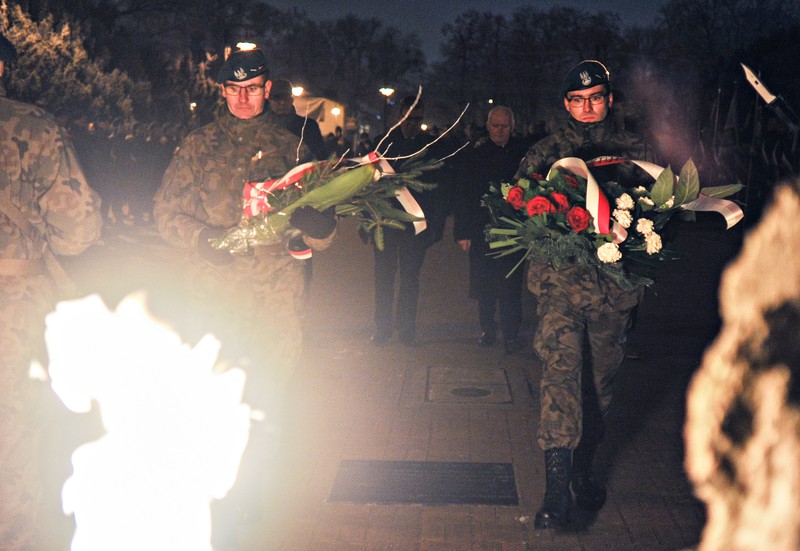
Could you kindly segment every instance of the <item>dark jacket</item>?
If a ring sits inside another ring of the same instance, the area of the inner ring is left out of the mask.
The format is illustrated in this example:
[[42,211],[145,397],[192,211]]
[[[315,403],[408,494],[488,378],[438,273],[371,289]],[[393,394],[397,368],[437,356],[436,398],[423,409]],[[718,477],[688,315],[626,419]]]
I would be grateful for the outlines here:
[[301,139],[303,143],[307,146],[315,160],[327,160],[330,154],[321,133],[318,123],[313,118],[305,118],[295,113],[291,113],[287,115],[278,115],[272,111],[272,119],[279,125]]
[[454,194],[454,240],[484,241],[484,228],[489,221],[487,208],[482,207],[482,198],[489,190],[490,184],[497,184],[511,181],[527,149],[527,142],[513,136],[503,148],[488,140],[467,151],[461,158],[458,166]]
[[[620,128],[611,113],[607,118],[597,123],[582,123],[570,117],[566,124],[556,132],[531,146],[517,172],[518,177],[538,173],[545,176],[553,163],[565,157],[577,157],[587,161],[600,156],[618,156],[633,160],[648,161],[658,163],[657,155],[655,149],[638,135]],[[652,179],[634,165],[622,164],[591,171],[599,181],[615,180],[624,185],[632,186],[651,183]]]

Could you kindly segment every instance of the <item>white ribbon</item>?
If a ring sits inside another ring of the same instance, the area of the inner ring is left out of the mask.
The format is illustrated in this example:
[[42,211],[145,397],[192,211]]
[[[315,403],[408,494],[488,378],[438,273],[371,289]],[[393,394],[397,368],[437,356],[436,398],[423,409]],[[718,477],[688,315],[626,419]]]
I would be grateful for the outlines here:
[[[679,206],[680,209],[691,211],[717,212],[725,218],[726,222],[726,229],[729,229],[738,223],[742,219],[744,214],[741,208],[734,202],[730,200],[717,198],[700,193],[695,200]],[[630,162],[643,169],[647,174],[656,179],[666,169],[653,163],[645,161],[632,160],[616,157],[599,157],[588,162],[593,166],[600,166],[610,164],[616,164],[622,162]]]
[[[405,211],[414,216],[421,219],[413,222],[416,236],[427,228],[427,224],[424,213],[422,209],[407,187],[403,187],[395,192],[395,196]],[[395,172],[389,163],[378,152],[372,152],[365,156],[351,160],[360,164],[370,163],[376,164],[382,174],[394,174]]]
[[708,196],[701,193],[694,201],[684,204],[680,208],[691,211],[710,211],[719,213],[726,219],[726,229],[730,229],[742,219],[744,214],[741,208],[732,201]]

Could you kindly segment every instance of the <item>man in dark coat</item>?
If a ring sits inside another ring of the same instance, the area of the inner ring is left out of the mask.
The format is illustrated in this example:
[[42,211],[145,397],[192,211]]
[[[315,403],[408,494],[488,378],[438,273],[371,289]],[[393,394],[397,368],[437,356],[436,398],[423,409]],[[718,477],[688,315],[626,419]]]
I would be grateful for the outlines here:
[[[427,250],[433,244],[441,239],[446,218],[450,210],[446,184],[443,180],[444,170],[428,171],[421,179],[438,184],[435,189],[423,192],[411,192],[424,214],[427,228],[417,234],[413,225],[409,224],[403,229],[385,228],[383,250],[374,245],[375,261],[375,310],[374,315],[375,329],[371,339],[374,344],[387,343],[396,329],[401,345],[418,346],[416,323],[420,274]],[[375,143],[380,143],[379,152],[389,158],[406,157],[422,150],[435,139],[421,130],[421,125],[424,115],[424,105],[413,96],[408,96],[400,102],[400,119],[408,115],[403,122],[383,139],[377,139]],[[399,273],[400,279],[395,312],[394,305],[395,275]],[[425,158],[437,158],[437,151],[428,150]],[[403,163],[392,161],[397,169]]]
[[483,347],[495,345],[498,323],[494,317],[499,303],[499,327],[502,332],[506,353],[516,353],[524,347],[524,341],[518,335],[521,322],[521,293],[524,270],[520,267],[507,276],[521,260],[522,252],[497,258],[488,256],[490,251],[484,232],[489,220],[488,210],[482,206],[482,198],[489,190],[490,183],[499,184],[512,179],[527,148],[527,142],[513,135],[515,124],[513,110],[504,106],[497,106],[490,111],[487,118],[488,138],[482,140],[465,154],[458,170],[457,190],[454,200],[454,238],[463,251],[469,252],[470,280],[470,297],[479,301],[479,321],[482,332],[479,342]]

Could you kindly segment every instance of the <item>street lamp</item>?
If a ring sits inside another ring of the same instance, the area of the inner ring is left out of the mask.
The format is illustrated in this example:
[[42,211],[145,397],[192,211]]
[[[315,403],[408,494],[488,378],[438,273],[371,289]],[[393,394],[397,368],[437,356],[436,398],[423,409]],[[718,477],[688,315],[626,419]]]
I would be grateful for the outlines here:
[[383,87],[379,89],[380,93],[385,96],[385,101],[383,113],[383,117],[384,133],[388,132],[388,116],[390,100],[390,97],[394,94],[395,90],[390,87]]

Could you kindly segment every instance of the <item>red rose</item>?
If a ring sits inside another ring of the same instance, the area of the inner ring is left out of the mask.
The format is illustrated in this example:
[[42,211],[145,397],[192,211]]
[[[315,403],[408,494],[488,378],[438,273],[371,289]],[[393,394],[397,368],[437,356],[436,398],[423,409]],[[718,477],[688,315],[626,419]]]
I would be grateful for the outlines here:
[[587,210],[579,206],[575,206],[570,208],[566,215],[567,221],[568,223],[576,233],[584,230],[588,228],[589,223],[591,216]]
[[525,192],[522,188],[518,186],[514,186],[509,189],[506,199],[509,204],[516,210],[520,210],[524,206],[525,202],[524,198]]
[[538,173],[534,173],[530,175],[530,179],[531,178],[537,181],[541,181],[545,180],[544,176],[542,174]]
[[550,199],[555,206],[555,213],[563,213],[568,211],[570,207],[568,199],[565,195],[557,192],[550,193]]
[[576,177],[570,174],[565,174],[564,177],[565,175],[566,184],[574,188],[578,188],[580,184]]
[[555,208],[551,202],[545,196],[535,196],[526,205],[526,209],[528,216],[534,216],[546,213],[553,212]]

